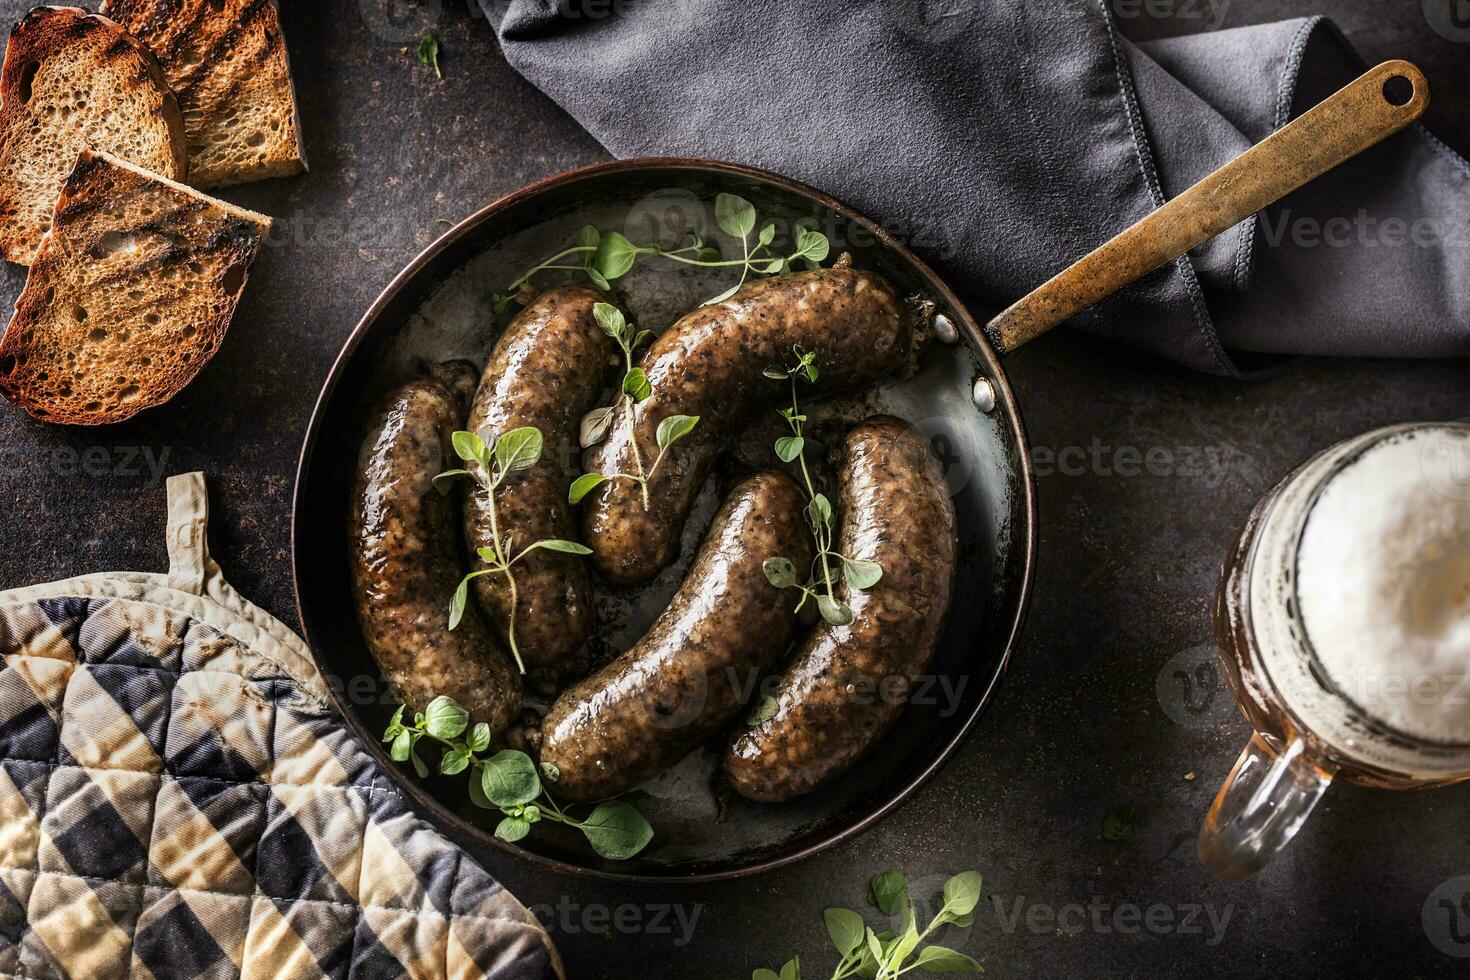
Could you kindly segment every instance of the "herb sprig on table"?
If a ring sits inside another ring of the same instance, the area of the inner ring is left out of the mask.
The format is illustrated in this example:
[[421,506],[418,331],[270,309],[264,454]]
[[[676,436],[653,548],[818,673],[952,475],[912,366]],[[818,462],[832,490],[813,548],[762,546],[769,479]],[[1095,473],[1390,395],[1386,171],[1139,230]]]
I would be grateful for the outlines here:
[[575,818],[562,809],[544,789],[535,763],[523,752],[507,748],[490,754],[491,734],[488,724],[480,723],[470,729],[468,713],[451,698],[439,696],[405,724],[406,706],[400,704],[382,738],[390,745],[390,755],[396,762],[410,762],[421,779],[430,771],[417,749],[425,738],[444,747],[437,771],[448,776],[468,772],[470,799],[479,807],[499,810],[502,818],[495,831],[496,837],[511,843],[524,839],[536,823],[546,821],[572,826],[581,832],[598,855],[611,860],[627,860],[639,854],[655,836],[649,823],[633,805],[622,802],[599,803],[585,818]]
[[477,555],[488,567],[472,571],[461,580],[451,599],[449,615],[449,629],[456,629],[465,614],[470,581],[486,575],[505,575],[509,593],[508,644],[522,674],[527,672],[516,640],[516,609],[519,597],[513,568],[528,555],[538,549],[579,556],[592,555],[591,549],[577,542],[560,539],[544,539],[530,543],[516,553],[514,535],[503,534],[499,524],[495,499],[496,492],[509,475],[535,466],[543,454],[543,436],[536,427],[520,427],[492,437],[488,442],[479,434],[466,431],[453,432],[452,443],[455,452],[468,467],[445,471],[434,478],[435,487],[445,489],[449,481],[463,477],[472,478],[485,497],[491,532],[491,545],[477,549]]
[[439,62],[439,42],[433,34],[426,34],[420,39],[417,49],[418,60],[423,64],[433,68],[438,79],[442,80],[443,77]]
[[808,500],[805,515],[816,545],[816,555],[805,579],[789,557],[772,557],[763,562],[763,570],[769,582],[778,589],[797,588],[803,593],[796,611],[801,610],[809,600],[815,600],[822,619],[832,626],[848,626],[855,620],[852,608],[836,597],[837,574],[833,568],[840,568],[840,577],[853,589],[864,591],[878,585],[884,570],[877,562],[849,557],[832,550],[834,513],[830,500],[815,489],[805,454],[812,445],[803,428],[809,417],[801,411],[798,388],[799,382],[816,383],[821,375],[815,353],[795,348],[793,361],[786,366],[768,367],[764,373],[767,378],[790,383],[791,405],[778,411],[792,432],[774,442],[776,455],[785,463],[798,462]]
[[[923,944],[945,925],[966,928],[972,924],[981,893],[981,874],[973,870],[950,877],[943,887],[941,909],[921,932],[906,879],[895,871],[877,875],[870,881],[870,899],[885,916],[900,915],[899,932],[873,930],[858,912],[843,908],[829,908],[822,914],[829,936],[840,957],[830,980],[860,977],[891,980],[916,969],[934,973],[981,973],[984,968],[972,958],[947,947]],[[779,972],[764,968],[753,971],[751,980],[801,980],[800,957],[787,961]]]
[[[629,442],[635,468],[634,473],[613,473],[587,472],[576,479],[569,489],[569,502],[574,505],[603,483],[614,480],[627,480],[639,485],[645,510],[650,507],[649,484],[673,445],[693,431],[700,421],[699,416],[673,415],[663,419],[656,428],[655,439],[659,451],[650,466],[645,466],[634,428],[633,406],[651,396],[652,386],[643,369],[633,365],[634,352],[652,337],[651,331],[639,330],[627,322],[623,313],[611,304],[599,303],[594,306],[594,315],[602,330],[620,346],[624,357],[625,373],[620,387]],[[609,406],[590,412],[582,421],[580,439],[583,449],[598,444],[605,438],[615,416],[615,407]]]
[[495,312],[502,315],[517,296],[527,300],[535,291],[529,288],[534,277],[541,272],[555,270],[579,272],[600,289],[610,289],[612,283],[624,277],[643,257],[655,257],[679,264],[710,268],[739,268],[739,278],[735,284],[701,305],[723,302],[736,292],[753,274],[772,275],[802,267],[815,269],[830,255],[830,242],[824,234],[805,225],[795,225],[792,252],[783,256],[773,249],[777,227],[768,221],[757,233],[758,215],[753,204],[740,196],[721,193],[715,199],[715,219],[721,231],[740,242],[741,258],[723,259],[697,235],[689,234],[678,247],[670,248],[657,243],[638,245],[617,231],[604,232],[591,225],[582,228],[573,244],[550,256],[510,282],[505,292],[494,297]]

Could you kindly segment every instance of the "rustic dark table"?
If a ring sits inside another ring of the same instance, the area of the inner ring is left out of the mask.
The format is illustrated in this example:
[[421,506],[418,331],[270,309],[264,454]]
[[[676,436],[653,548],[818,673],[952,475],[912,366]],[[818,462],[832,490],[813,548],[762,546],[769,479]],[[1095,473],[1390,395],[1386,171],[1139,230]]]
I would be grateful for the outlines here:
[[[740,977],[801,952],[812,977],[831,970],[820,912],[828,904],[862,905],[868,875],[892,867],[929,883],[968,867],[983,871],[986,895],[971,933],[949,938],[998,976],[1426,976],[1449,972],[1470,952],[1470,877],[1470,799],[1470,787],[1407,796],[1336,786],[1282,859],[1245,885],[1214,880],[1194,862],[1197,824],[1248,733],[1220,690],[1185,692],[1178,678],[1210,659],[1210,595],[1224,550],[1255,500],[1303,456],[1348,435],[1390,422],[1470,416],[1470,377],[1463,362],[1301,360],[1266,382],[1237,383],[1207,378],[1063,330],[1007,361],[1042,469],[1040,565],[1028,628],[1000,693],[963,749],[933,783],[873,832],[800,865],[743,882],[699,887],[609,885],[549,875],[495,852],[484,860],[549,925],[574,977]],[[221,354],[172,405],[100,431],[46,427],[0,405],[0,520],[5,544],[0,589],[110,569],[164,568],[162,474],[202,469],[211,477],[213,546],[233,584],[290,624],[296,621],[289,569],[289,504],[299,444],[318,388],[351,326],[391,276],[454,220],[535,179],[606,157],[573,121],[505,66],[488,26],[458,0],[334,0],[283,4],[312,166],[310,176],[233,190],[229,198],[279,217]],[[1316,13],[1334,15],[1368,58],[1416,58],[1436,85],[1429,125],[1461,153],[1470,151],[1470,28],[1434,30],[1424,11],[1456,0],[1194,0],[1113,0],[1124,33],[1143,38]],[[416,62],[410,47],[428,24],[442,41],[444,81]],[[19,294],[24,271],[10,266],[0,276],[7,301]],[[2,0],[7,24],[30,3]],[[1452,920],[1442,899],[1466,909]]]

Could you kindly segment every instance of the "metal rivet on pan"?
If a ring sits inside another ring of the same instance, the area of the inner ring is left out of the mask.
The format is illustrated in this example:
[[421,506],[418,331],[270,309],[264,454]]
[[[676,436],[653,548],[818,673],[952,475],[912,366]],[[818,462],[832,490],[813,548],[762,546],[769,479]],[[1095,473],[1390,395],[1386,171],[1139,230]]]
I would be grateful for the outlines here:
[[943,314],[936,314],[932,320],[932,328],[937,339],[943,343],[951,345],[956,343],[959,338],[957,329],[952,321]]
[[981,377],[975,381],[972,391],[972,401],[979,410],[987,414],[993,411],[997,405],[993,386],[988,379]]

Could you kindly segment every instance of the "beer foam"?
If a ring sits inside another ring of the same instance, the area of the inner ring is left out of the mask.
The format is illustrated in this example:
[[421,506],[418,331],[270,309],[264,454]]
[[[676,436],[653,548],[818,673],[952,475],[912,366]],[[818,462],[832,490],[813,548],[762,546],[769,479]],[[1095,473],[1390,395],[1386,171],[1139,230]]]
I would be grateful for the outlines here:
[[1410,430],[1369,447],[1328,482],[1310,511],[1298,550],[1296,592],[1303,625],[1320,662],[1336,687],[1368,714],[1406,734],[1434,742],[1470,743],[1470,434],[1464,430],[1429,428]]

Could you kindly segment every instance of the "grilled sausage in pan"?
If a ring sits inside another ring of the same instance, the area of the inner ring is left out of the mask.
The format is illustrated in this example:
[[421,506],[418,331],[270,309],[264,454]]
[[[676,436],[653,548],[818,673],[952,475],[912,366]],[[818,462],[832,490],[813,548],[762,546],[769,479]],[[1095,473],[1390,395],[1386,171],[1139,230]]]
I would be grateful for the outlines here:
[[[593,307],[608,297],[591,287],[574,285],[547,290],[522,311],[502,334],[482,375],[467,424],[470,431],[497,434],[528,425],[540,429],[546,450],[536,466],[509,475],[495,494],[496,517],[503,537],[510,536],[522,547],[543,538],[576,539],[566,492],[579,470],[578,431],[581,417],[592,407],[616,362],[617,347],[594,320]],[[569,661],[584,645],[593,628],[590,576],[585,559],[540,549],[525,556],[516,566],[516,640],[534,686],[550,692],[562,681],[585,675],[586,666]],[[511,612],[508,579],[501,574],[475,578],[476,597],[498,637],[506,634]],[[487,492],[477,486],[470,490],[464,509],[465,538],[472,552],[493,542]]]
[[563,693],[543,722],[541,761],[555,768],[554,794],[573,801],[590,801],[620,794],[683,758],[737,717],[748,694],[756,690],[761,677],[786,651],[795,627],[794,607],[799,596],[794,590],[780,591],[768,583],[761,566],[770,557],[789,557],[802,568],[811,562],[810,534],[802,515],[804,498],[796,483],[781,473],[763,473],[738,484],[720,509],[680,590],[646,636],[618,660]]
[[957,548],[953,505],[938,463],[924,439],[900,419],[879,415],[860,424],[847,437],[839,476],[841,525],[837,550],[845,556],[878,562],[883,568],[883,579],[867,593],[844,587],[838,596],[852,607],[855,622],[845,628],[819,625],[800,647],[774,689],[774,714],[739,736],[724,758],[723,768],[736,792],[755,801],[781,802],[799,796],[842,774],[884,735],[901,713],[915,679],[931,665],[951,599]]
[[[830,390],[857,386],[903,369],[912,345],[912,323],[892,287],[877,274],[840,265],[836,267],[775,277],[748,284],[726,302],[701,308],[684,317],[657,340],[642,360],[653,394],[633,409],[633,427],[645,467],[657,457],[656,432],[660,422],[673,415],[699,416],[701,420],[693,432],[675,444],[649,485],[650,505],[645,508],[639,486],[628,480],[610,480],[591,493],[584,504],[586,538],[596,569],[614,585],[631,586],[648,581],[676,557],[682,529],[693,502],[716,459],[760,408],[782,401],[785,391],[762,373],[767,367],[789,363],[795,346],[816,353],[821,374],[819,387]],[[624,404],[620,404],[606,442],[599,448],[592,468],[605,474],[637,472]]]
[[350,513],[351,570],[359,621],[366,644],[392,689],[413,711],[421,710],[438,694],[453,697],[476,722],[487,722],[498,735],[513,720],[521,705],[520,678],[473,609],[468,609],[456,631],[448,630],[448,602],[463,574],[457,497],[439,493],[431,481],[453,461],[450,434],[461,426],[475,373],[468,364],[454,364],[435,371],[436,377],[412,381],[395,390],[375,416],[361,450]]

